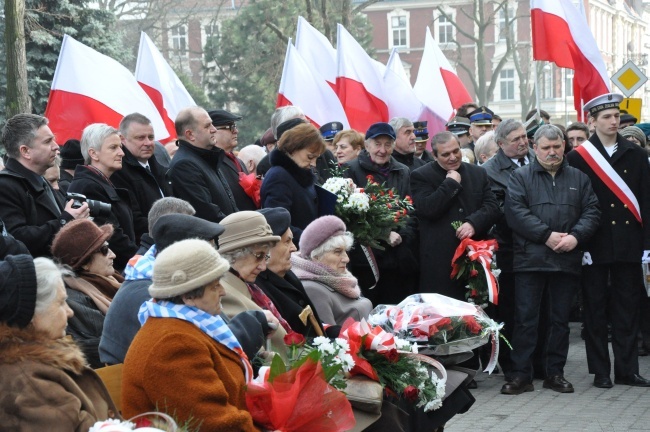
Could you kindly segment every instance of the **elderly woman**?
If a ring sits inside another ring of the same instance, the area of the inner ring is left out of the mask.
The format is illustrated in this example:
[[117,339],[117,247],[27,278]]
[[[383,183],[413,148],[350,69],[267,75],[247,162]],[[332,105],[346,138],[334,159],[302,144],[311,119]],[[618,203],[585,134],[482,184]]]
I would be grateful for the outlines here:
[[362,134],[352,129],[348,129],[337,133],[332,142],[335,149],[333,152],[337,159],[337,163],[342,164],[351,161],[357,158],[359,154],[364,148],[364,138]]
[[275,207],[283,207],[291,213],[291,227],[296,244],[305,227],[318,217],[318,201],[314,183],[315,177],[311,168],[316,166],[316,159],[325,151],[325,144],[318,129],[311,124],[303,123],[292,128],[283,133],[279,140],[277,149],[271,152],[269,156],[271,167],[264,177],[261,189],[261,196],[262,208]]
[[272,301],[255,283],[257,276],[266,269],[270,250],[282,237],[274,235],[264,216],[258,212],[252,211],[242,211],[229,215],[219,223],[226,229],[219,239],[219,250],[222,255],[230,264],[230,270],[223,276],[222,283],[228,295],[223,302],[223,312],[230,318],[242,312],[249,310],[269,310],[280,323],[280,328],[270,338],[272,350],[284,355],[286,351],[286,347],[283,341],[284,336],[292,330],[286,320],[282,317]]
[[74,314],[66,302],[66,293],[59,268],[48,258],[33,258],[27,255],[15,255],[0,263],[0,386],[2,393],[0,400],[0,423],[2,430],[58,431],[65,432],[73,431],[86,432],[95,422],[116,416],[118,412],[101,380],[93,370],[85,366],[85,360],[81,351],[73,341],[64,337],[67,321]]
[[124,279],[113,267],[114,254],[109,247],[107,241],[113,233],[113,227],[109,224],[98,227],[94,222],[87,219],[80,219],[68,223],[55,236],[52,246],[52,255],[62,264],[70,267],[72,271],[64,276],[68,304],[75,316],[68,320],[67,331],[82,349],[92,368],[102,367],[99,357],[98,348],[103,329],[105,317],[112,300]]
[[136,335],[125,358],[122,387],[122,405],[124,415],[128,417],[157,410],[173,414],[180,423],[190,423],[189,427],[209,431],[257,431],[245,402],[245,384],[251,379],[252,368],[238,341],[220,316],[222,298],[226,293],[220,282],[229,266],[210,243],[202,240],[191,239],[176,242],[157,255],[153,270],[153,282],[149,289],[152,300],[145,302],[140,309],[139,318],[143,326]]
[[76,193],[84,195],[89,199],[99,201],[111,205],[110,211],[91,210],[91,215],[98,224],[111,223],[115,230],[108,243],[116,255],[114,263],[116,270],[122,271],[130,258],[134,255],[137,250],[130,196],[128,190],[116,188],[110,180],[111,175],[122,168],[122,159],[124,155],[121,145],[121,141],[116,129],[105,124],[98,123],[87,126],[83,132],[81,142],[81,149],[86,165],[78,165],[75,171],[74,178],[68,189],[68,193]]
[[301,281],[306,291],[316,308],[319,316],[325,324],[342,325],[347,318],[351,317],[358,321],[367,317],[372,309],[372,303],[366,298],[362,297],[356,278],[347,270],[346,266],[349,261],[347,253],[353,243],[352,234],[346,231],[346,227],[342,220],[335,216],[324,216],[315,220],[304,230],[300,242],[300,252],[292,254],[291,260],[293,271]]

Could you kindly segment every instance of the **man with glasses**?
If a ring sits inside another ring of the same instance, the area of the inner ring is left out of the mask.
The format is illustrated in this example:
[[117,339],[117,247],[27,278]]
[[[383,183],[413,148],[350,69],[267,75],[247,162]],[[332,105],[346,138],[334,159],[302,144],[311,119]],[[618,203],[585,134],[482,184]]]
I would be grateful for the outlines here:
[[233,192],[221,168],[222,160],[226,157],[223,150],[215,146],[217,130],[208,113],[201,107],[190,107],[181,111],[176,118],[175,123],[179,149],[172,161],[167,176],[171,184],[174,196],[188,201],[196,210],[196,216],[212,222],[219,222],[228,215],[238,211]]
[[[494,138],[499,148],[496,154],[484,164],[480,166],[486,170],[492,191],[496,197],[501,213],[495,225],[493,233],[499,245],[496,255],[498,266],[501,271],[499,278],[499,303],[497,307],[498,320],[504,323],[503,334],[510,340],[514,324],[514,292],[515,288],[513,268],[512,231],[506,222],[503,210],[509,178],[516,169],[529,163],[534,160],[535,154],[529,147],[525,128],[521,122],[513,119],[506,119],[495,129]],[[500,350],[499,362],[507,379],[511,371],[509,349]]]
[[238,145],[238,130],[236,122],[242,119],[242,117],[224,110],[213,110],[208,113],[216,130],[215,139],[215,146],[224,151],[224,156],[221,160],[220,168],[233,194],[236,205],[239,210],[253,210],[257,209],[252,198],[248,196],[240,184],[240,175],[247,175],[248,172],[243,162],[234,155],[233,151]]

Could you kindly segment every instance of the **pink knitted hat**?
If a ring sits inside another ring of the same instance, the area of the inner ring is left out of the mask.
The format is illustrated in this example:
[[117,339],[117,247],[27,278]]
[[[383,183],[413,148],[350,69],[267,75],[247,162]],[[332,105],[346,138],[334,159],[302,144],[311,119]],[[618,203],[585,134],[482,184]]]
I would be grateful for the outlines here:
[[343,235],[346,231],[346,227],[343,221],[339,218],[335,216],[322,216],[309,224],[302,232],[299,242],[299,247],[300,255],[305,259],[311,259],[310,255],[312,251],[324,243],[328,239],[339,235]]

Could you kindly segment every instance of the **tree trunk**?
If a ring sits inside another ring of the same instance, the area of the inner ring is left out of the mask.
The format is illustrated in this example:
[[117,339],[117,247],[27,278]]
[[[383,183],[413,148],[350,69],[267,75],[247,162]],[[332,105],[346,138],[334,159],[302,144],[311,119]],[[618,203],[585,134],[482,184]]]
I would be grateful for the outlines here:
[[26,59],[25,36],[24,22],[25,6],[24,0],[5,0],[5,37],[7,62],[6,73],[7,80],[6,97],[6,117],[10,118],[16,114],[21,113],[27,113],[31,112],[31,101],[28,93]]

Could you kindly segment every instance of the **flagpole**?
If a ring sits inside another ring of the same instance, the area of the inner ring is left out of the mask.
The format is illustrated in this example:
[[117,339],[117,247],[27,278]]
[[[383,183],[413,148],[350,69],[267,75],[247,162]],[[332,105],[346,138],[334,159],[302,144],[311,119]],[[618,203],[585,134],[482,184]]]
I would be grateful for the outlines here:
[[533,64],[534,72],[534,87],[536,99],[536,105],[537,115],[541,120],[540,107],[540,103],[539,88],[538,84],[537,61]]

